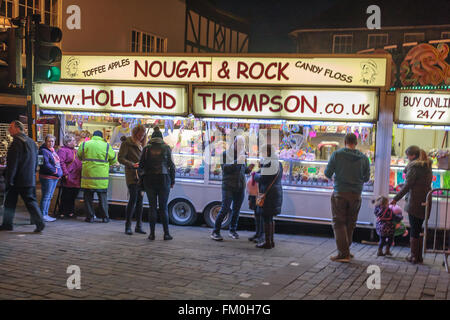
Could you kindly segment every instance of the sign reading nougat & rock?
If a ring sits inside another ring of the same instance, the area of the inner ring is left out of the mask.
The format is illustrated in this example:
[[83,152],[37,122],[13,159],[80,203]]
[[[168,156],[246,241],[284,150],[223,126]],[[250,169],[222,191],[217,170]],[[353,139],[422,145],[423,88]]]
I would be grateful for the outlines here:
[[314,58],[297,56],[289,57],[257,57],[189,56],[104,56],[64,55],[62,61],[62,79],[71,80],[81,80],[159,82],[237,84],[302,85],[376,87],[384,87],[386,83],[387,58],[370,56],[352,57],[320,57]]

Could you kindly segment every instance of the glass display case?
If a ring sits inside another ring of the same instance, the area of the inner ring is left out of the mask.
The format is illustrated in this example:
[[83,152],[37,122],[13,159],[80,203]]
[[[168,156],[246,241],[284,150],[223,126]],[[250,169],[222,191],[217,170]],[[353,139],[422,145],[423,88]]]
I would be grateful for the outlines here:
[[391,161],[389,181],[389,188],[391,195],[400,191],[405,182],[405,175],[404,171],[408,163],[408,160],[405,154],[405,150],[411,145],[415,145],[424,150],[433,162],[433,175],[432,188],[437,189],[441,188],[450,189],[450,171],[446,168],[439,168],[438,157],[439,152],[445,152],[450,149],[448,139],[445,137],[448,136],[448,131],[428,128],[420,127],[420,128],[413,125],[394,125],[393,134],[393,140]]
[[[210,168],[210,180],[221,181],[222,175],[220,157],[228,147],[225,136],[236,130],[241,130],[246,141],[246,149],[248,156],[248,164],[258,162],[258,143],[249,143],[258,141],[258,133],[262,130],[272,130],[270,140],[277,139],[279,146],[278,150],[280,160],[283,166],[283,174],[282,181],[283,185],[291,186],[333,189],[333,183],[324,174],[328,161],[334,151],[344,147],[344,138],[347,133],[352,132],[358,136],[358,149],[368,156],[371,166],[371,174],[370,181],[364,185],[364,191],[373,192],[375,168],[374,163],[375,137],[375,128],[373,124],[361,123],[355,124],[347,123],[287,122],[275,123],[271,122],[265,123],[254,123],[223,122],[219,121],[208,121],[206,125],[211,157]],[[213,131],[222,133],[222,139],[218,139],[218,135],[212,135]]]
[[[128,115],[95,114],[73,113],[66,113],[60,112],[58,116],[61,122],[62,134],[73,134],[76,138],[77,142],[77,146],[91,138],[94,131],[98,130],[102,131],[106,141],[110,143],[113,147],[114,151],[118,154],[122,142],[120,138],[131,136],[132,129],[137,125],[140,124],[146,127],[149,141],[153,131],[152,128],[158,126],[163,134],[164,141],[171,147],[173,159],[176,167],[176,178],[193,179],[204,179],[203,142],[203,123],[196,119],[191,118],[167,117],[148,117]],[[124,166],[118,163],[110,167],[110,173],[115,174],[124,174],[125,170]]]

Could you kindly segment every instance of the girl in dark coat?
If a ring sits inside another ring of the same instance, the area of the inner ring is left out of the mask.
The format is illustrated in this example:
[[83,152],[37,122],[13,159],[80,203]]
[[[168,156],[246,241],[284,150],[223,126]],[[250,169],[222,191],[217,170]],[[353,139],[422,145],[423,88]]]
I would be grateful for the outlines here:
[[430,190],[433,176],[432,171],[432,161],[429,160],[425,152],[416,146],[410,146],[405,152],[410,162],[405,169],[406,181],[403,187],[400,191],[394,198],[391,204],[394,205],[406,195],[406,204],[404,209],[408,214],[411,230],[410,237],[411,255],[406,259],[413,264],[423,262],[422,253],[423,236],[421,234],[422,227],[425,217],[425,204],[427,195]]
[[283,198],[282,187],[281,183],[283,171],[282,165],[279,161],[274,149],[271,145],[263,147],[267,152],[267,156],[265,156],[261,163],[261,171],[255,175],[255,179],[259,186],[259,193],[266,195],[263,207],[256,208],[262,213],[264,221],[265,241],[257,244],[256,247],[261,248],[270,249],[275,246],[273,237],[275,225],[273,219],[273,217],[281,213],[281,210]]

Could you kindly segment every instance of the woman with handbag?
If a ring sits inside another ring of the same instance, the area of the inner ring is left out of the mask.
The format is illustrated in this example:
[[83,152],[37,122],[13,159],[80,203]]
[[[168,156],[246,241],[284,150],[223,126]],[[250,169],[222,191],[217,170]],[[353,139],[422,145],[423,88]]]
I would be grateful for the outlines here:
[[255,234],[247,239],[253,242],[259,243],[263,241],[264,237],[264,224],[262,215],[259,209],[257,211],[256,200],[259,190],[258,183],[256,183],[255,176],[256,172],[252,172],[250,178],[247,182],[247,191],[249,195],[248,199],[249,203],[249,208],[254,211],[255,227]]
[[282,164],[278,161],[278,157],[274,148],[272,145],[267,145],[262,148],[266,153],[261,162],[261,171],[255,175],[255,179],[259,186],[259,193],[256,199],[257,210],[262,214],[264,221],[264,226],[265,240],[256,245],[257,248],[271,249],[275,247],[274,238],[274,233],[275,225],[273,219],[273,217],[281,213],[283,197],[282,185],[281,183],[283,171]]
[[136,222],[135,233],[146,234],[146,232],[142,230],[143,195],[142,188],[139,183],[138,169],[139,163],[143,148],[145,147],[147,141],[146,130],[144,126],[139,125],[133,128],[131,137],[129,137],[121,144],[118,156],[118,162],[125,166],[125,171],[126,181],[129,193],[129,201],[126,210],[126,220],[125,233],[128,235],[132,235],[131,224],[131,220],[134,214],[136,214]]
[[59,148],[58,154],[63,175],[61,180],[62,194],[61,192],[60,218],[68,217],[73,218],[75,214],[75,201],[78,195],[80,188],[82,163],[76,156],[77,150],[75,150],[76,141],[75,136],[69,134],[64,136],[63,141],[63,147]]

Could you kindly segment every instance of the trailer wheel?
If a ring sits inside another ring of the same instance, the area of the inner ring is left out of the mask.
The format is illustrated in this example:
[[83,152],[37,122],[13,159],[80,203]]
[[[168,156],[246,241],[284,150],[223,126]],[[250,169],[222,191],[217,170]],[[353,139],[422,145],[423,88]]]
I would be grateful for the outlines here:
[[176,225],[185,226],[193,225],[197,219],[197,215],[195,209],[192,204],[188,201],[184,199],[176,199],[171,202],[168,208],[169,214],[169,218],[171,223]]
[[[203,216],[206,224],[210,227],[213,228],[215,225],[216,218],[220,211],[221,207],[221,202],[213,202],[208,205],[203,212]],[[221,228],[224,229],[228,228],[231,222],[231,215],[227,213],[224,220],[223,220]]]

